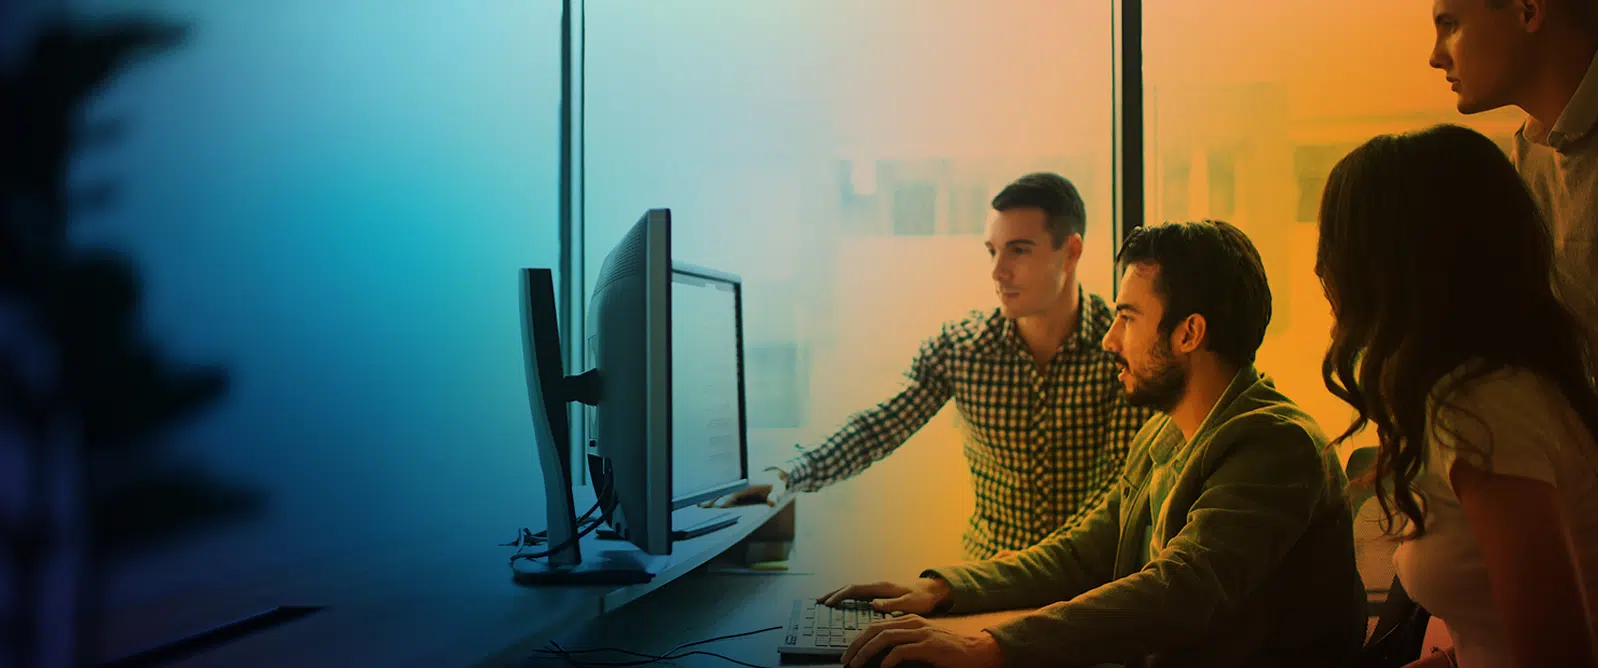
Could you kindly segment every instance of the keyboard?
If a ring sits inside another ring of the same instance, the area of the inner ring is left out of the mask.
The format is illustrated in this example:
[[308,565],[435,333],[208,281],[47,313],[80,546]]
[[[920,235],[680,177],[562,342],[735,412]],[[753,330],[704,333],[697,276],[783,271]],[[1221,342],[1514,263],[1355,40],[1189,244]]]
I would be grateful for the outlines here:
[[783,654],[823,657],[840,657],[862,630],[874,622],[889,618],[890,614],[873,610],[867,601],[845,601],[833,609],[809,599],[801,599],[794,602],[789,622],[779,652]]

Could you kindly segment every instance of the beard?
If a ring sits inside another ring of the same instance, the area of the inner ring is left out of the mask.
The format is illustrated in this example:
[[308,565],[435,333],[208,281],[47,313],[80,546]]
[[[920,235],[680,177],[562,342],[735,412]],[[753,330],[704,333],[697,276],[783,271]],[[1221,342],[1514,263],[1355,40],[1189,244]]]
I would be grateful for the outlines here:
[[[1183,396],[1187,381],[1187,370],[1176,362],[1168,342],[1161,340],[1151,352],[1149,368],[1142,372],[1132,371],[1132,387],[1126,391],[1128,404],[1139,407],[1150,407],[1163,413],[1169,413]],[[1124,359],[1122,363],[1130,370]]]

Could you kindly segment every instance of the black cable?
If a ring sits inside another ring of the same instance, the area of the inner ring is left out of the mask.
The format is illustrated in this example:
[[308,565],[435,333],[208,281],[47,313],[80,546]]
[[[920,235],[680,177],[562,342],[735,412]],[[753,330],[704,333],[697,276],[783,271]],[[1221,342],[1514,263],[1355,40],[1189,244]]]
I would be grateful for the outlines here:
[[[581,661],[565,655],[561,655],[569,664],[583,668],[616,668],[620,667],[649,665],[663,661],[675,660],[696,655],[702,655],[712,657],[751,668],[773,668],[759,664],[754,664],[713,652],[701,651],[697,650],[674,656],[664,656],[652,657],[646,660],[619,662],[607,662]],[[642,656],[651,656],[632,652],[622,652]]]
[[537,543],[547,542],[548,531],[541,532],[546,538],[538,540],[538,534],[531,534],[525,527],[522,534],[514,543],[500,545],[518,547],[518,551],[510,557],[509,564],[514,569],[514,562],[519,559],[534,559],[543,558],[567,548],[598,528],[603,522],[604,513],[599,517],[590,518],[595,512],[600,509],[613,489],[607,477],[604,485],[597,490],[595,504],[576,519],[577,533],[569,539],[558,545],[538,553],[525,553],[520,550]]
[[[667,651],[663,655],[668,656],[682,649],[724,640],[753,635],[783,629],[782,625],[756,630],[726,635],[680,644]],[[559,650],[566,654],[584,653],[590,653],[610,651],[633,654],[641,656],[655,656],[646,654],[641,654],[627,650],[608,648],[577,650]],[[549,652],[552,650],[537,650],[541,652]]]
[[[531,553],[517,552],[510,557],[510,563],[514,568],[514,562],[519,559],[534,559],[543,558],[560,551],[576,543],[600,526],[601,522],[587,522],[587,525],[570,538],[560,544],[540,552]],[[597,501],[595,506],[585,513],[583,522],[586,522],[587,516],[600,506]]]
[[[525,547],[545,544],[548,540],[547,530],[542,530],[535,533],[524,527],[521,531],[520,537],[515,541],[499,544],[499,546],[510,547]],[[602,519],[598,517],[579,521],[577,529],[581,530],[589,524],[595,524],[602,523]]]
[[[680,644],[660,655],[652,655],[619,648],[603,648],[580,650],[566,650],[551,640],[554,650],[544,649],[536,650],[541,654],[562,656],[568,663],[580,666],[604,666],[608,667],[644,665],[696,655],[706,655],[753,668],[767,668],[711,652],[697,650],[679,655],[675,654],[682,649],[724,640],[780,630],[786,627],[776,626],[758,630],[726,635]],[[649,660],[639,661],[606,661],[602,662],[590,661],[579,661],[571,656],[575,654],[588,654],[602,652],[611,652],[634,656],[644,657]]]

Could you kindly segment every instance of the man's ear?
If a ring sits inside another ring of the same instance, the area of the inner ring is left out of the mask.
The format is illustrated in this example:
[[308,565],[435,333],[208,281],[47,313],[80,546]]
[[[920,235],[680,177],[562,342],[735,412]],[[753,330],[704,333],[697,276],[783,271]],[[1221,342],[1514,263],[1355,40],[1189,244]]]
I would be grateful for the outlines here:
[[1065,248],[1069,259],[1074,262],[1080,260],[1084,250],[1084,242],[1081,235],[1073,233],[1068,236],[1065,241]]
[[1076,269],[1079,265],[1084,249],[1082,237],[1077,234],[1069,234],[1060,247],[1066,254],[1060,267],[1061,271],[1061,280],[1069,280],[1074,274]]
[[1171,345],[1172,349],[1187,354],[1193,353],[1203,345],[1207,332],[1207,322],[1201,314],[1194,313],[1188,316],[1173,329]]
[[1549,0],[1516,0],[1512,7],[1522,24],[1524,30],[1529,33],[1535,33],[1545,27],[1549,9]]

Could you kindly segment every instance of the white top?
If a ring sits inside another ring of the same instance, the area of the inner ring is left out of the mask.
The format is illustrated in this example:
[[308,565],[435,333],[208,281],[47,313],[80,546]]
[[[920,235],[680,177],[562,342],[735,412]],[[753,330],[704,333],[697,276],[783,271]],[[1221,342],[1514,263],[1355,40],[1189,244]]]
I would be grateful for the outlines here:
[[1468,448],[1458,450],[1455,436],[1446,430],[1430,429],[1427,457],[1415,481],[1427,513],[1426,535],[1401,544],[1393,556],[1398,576],[1409,596],[1448,625],[1461,668],[1507,668],[1512,662],[1508,642],[1490,591],[1490,584],[1482,557],[1450,481],[1449,470],[1460,456],[1478,467],[1496,474],[1518,476],[1554,484],[1563,502],[1580,561],[1578,568],[1585,583],[1588,611],[1598,611],[1598,445],[1553,382],[1525,370],[1499,370],[1458,389],[1451,403],[1479,416],[1481,422],[1443,412],[1438,419],[1470,444],[1486,444],[1487,459]]

